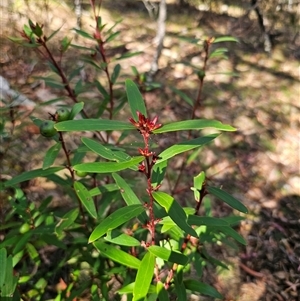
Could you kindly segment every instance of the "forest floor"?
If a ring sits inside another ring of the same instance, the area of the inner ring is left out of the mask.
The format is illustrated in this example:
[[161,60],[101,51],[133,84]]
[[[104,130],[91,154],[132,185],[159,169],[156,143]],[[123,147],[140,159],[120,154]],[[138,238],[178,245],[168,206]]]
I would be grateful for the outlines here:
[[[171,90],[171,85],[183,91],[193,99],[197,98],[198,80],[188,62],[202,67],[201,48],[179,37],[195,37],[231,35],[239,39],[239,43],[225,43],[221,45],[228,48],[228,60],[213,59],[208,63],[200,109],[196,113],[198,118],[212,118],[232,125],[239,130],[231,134],[225,133],[199,155],[198,161],[190,166],[191,176],[198,170],[198,164],[204,169],[210,181],[222,187],[242,201],[249,209],[249,213],[238,229],[248,242],[247,246],[231,251],[223,248],[212,250],[214,255],[226,261],[230,267],[229,271],[212,272],[208,269],[206,277],[225,296],[225,300],[254,301],[300,301],[300,133],[299,129],[300,105],[299,62],[300,39],[294,27],[287,24],[283,13],[273,27],[280,33],[274,41],[274,47],[271,54],[264,53],[262,36],[253,10],[247,14],[245,8],[229,7],[225,13],[216,8],[211,10],[198,10],[194,8],[180,9],[169,2],[164,48],[159,63],[160,69],[155,78],[162,88],[144,94],[149,111],[159,115],[161,122],[190,119],[190,106]],[[46,115],[49,106],[35,106],[57,96],[57,91],[36,83],[35,76],[43,76],[48,72],[46,66],[39,62],[34,53],[8,41],[6,36],[18,36],[18,32],[29,18],[45,25],[45,29],[50,31],[63,26],[57,38],[61,39],[64,34],[72,36],[70,29],[76,26],[76,16],[70,14],[69,2],[51,3],[46,10],[42,0],[39,5],[34,5],[29,1],[17,1],[13,11],[8,11],[2,6],[2,24],[0,63],[0,74],[9,81],[12,88],[19,91],[31,100],[28,105],[22,107],[16,117],[21,116],[22,131],[15,130],[16,139],[22,147],[22,154],[16,149],[10,149],[3,161],[8,167],[2,169],[2,174],[16,173],[38,166],[41,161],[41,150],[36,148],[39,139],[37,129],[32,125],[28,115]],[[140,72],[148,72],[155,50],[156,23],[149,15],[142,1],[119,1],[119,3],[104,1],[101,13],[105,22],[112,24],[122,17],[122,22],[116,26],[122,33],[111,53],[129,51],[143,51],[141,55],[122,61],[122,78],[132,77],[131,66],[135,65]],[[27,190],[34,194],[54,190],[46,183],[42,183],[45,187],[30,182]],[[82,21],[83,27],[88,30],[92,24],[87,2],[83,0],[84,8]],[[214,212],[215,216],[223,216],[231,212],[226,206],[216,202]],[[66,61],[66,66],[74,64],[76,51],[72,50]],[[186,195],[178,193],[178,198],[185,200]],[[166,141],[158,141],[159,145],[165,145]],[[78,43],[86,43],[79,38]],[[174,173],[178,172],[174,164]],[[123,42],[126,47],[119,47]]]

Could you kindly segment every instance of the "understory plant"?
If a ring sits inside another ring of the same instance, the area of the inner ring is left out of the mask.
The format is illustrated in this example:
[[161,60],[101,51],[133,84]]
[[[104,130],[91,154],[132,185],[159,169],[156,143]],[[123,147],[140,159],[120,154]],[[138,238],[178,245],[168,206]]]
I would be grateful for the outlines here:
[[[41,163],[41,168],[26,171],[0,183],[2,192],[9,189],[13,192],[8,201],[9,210],[0,226],[1,233],[0,250],[0,296],[26,300],[120,300],[125,294],[128,300],[140,301],[151,300],[188,300],[191,293],[222,299],[222,295],[211,285],[203,280],[203,273],[207,265],[219,266],[226,269],[226,264],[212,256],[208,250],[217,245],[227,245],[235,247],[235,241],[245,244],[245,240],[234,228],[243,217],[236,215],[220,218],[212,216],[211,197],[221,200],[237,211],[246,213],[247,209],[242,203],[220,188],[207,183],[205,171],[200,168],[191,178],[187,162],[192,162],[203,148],[219,136],[220,132],[235,131],[233,127],[215,120],[196,119],[196,111],[200,107],[207,62],[214,57],[224,57],[225,48],[211,48],[221,41],[234,41],[231,37],[205,39],[201,45],[204,56],[204,66],[192,66],[199,79],[199,95],[193,100],[175,87],[171,89],[190,105],[191,119],[163,123],[159,112],[148,112],[143,94],[161,87],[160,83],[147,82],[145,74],[140,74],[137,67],[133,66],[133,78],[121,79],[121,60],[139,53],[128,53],[109,59],[106,53],[108,47],[121,33],[115,30],[117,23],[108,29],[96,12],[95,2],[90,1],[95,22],[94,32],[74,29],[80,37],[93,42],[93,46],[74,45],[69,38],[63,38],[57,53],[53,53],[48,43],[59,31],[46,35],[42,26],[29,20],[29,25],[25,25],[20,38],[10,38],[15,42],[33,49],[47,64],[51,72],[50,76],[39,78],[52,88],[58,89],[65,98],[55,99],[46,104],[53,106],[52,112],[46,112],[44,117],[31,115],[32,122],[39,127],[40,133],[50,144]],[[32,202],[24,192],[20,184],[42,176],[60,188],[60,198],[69,200],[67,205],[51,206],[52,197],[41,198],[39,202]],[[78,58],[81,66],[65,66],[63,59],[70,48],[84,52]],[[188,202],[183,202],[177,192],[178,182],[189,187]],[[163,134],[164,139],[175,132],[178,140],[170,139],[170,145],[163,149],[156,143]],[[93,69],[94,81],[84,81],[80,75],[86,65]],[[179,173],[173,173],[174,160],[183,157]],[[98,91],[98,97],[88,100],[84,94],[92,89]],[[215,130],[212,134],[201,135],[201,130]],[[81,137],[69,144],[74,134]]]

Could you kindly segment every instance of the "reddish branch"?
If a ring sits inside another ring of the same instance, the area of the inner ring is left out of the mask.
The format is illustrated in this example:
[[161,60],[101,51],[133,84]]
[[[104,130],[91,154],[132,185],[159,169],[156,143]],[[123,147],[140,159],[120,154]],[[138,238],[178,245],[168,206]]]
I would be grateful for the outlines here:
[[150,136],[154,130],[160,128],[162,125],[158,122],[158,116],[151,120],[146,117],[141,113],[137,112],[138,121],[136,121],[132,118],[128,119],[138,130],[142,136],[144,141],[144,148],[139,148],[139,153],[144,157],[144,161],[139,165],[139,171],[145,175],[147,180],[147,192],[149,196],[149,203],[147,207],[149,211],[149,220],[146,226],[150,233],[151,237],[151,244],[154,245],[155,243],[155,225],[159,222],[155,219],[154,212],[154,201],[153,192],[157,190],[160,187],[153,187],[151,183],[152,169],[158,158],[155,153],[150,150],[149,144],[149,140]]

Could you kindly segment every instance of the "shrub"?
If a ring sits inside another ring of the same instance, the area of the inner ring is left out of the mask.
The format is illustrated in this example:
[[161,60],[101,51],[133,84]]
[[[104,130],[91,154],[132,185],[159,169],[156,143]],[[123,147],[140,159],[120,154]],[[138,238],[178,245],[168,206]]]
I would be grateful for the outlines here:
[[[245,245],[244,239],[232,228],[242,219],[239,215],[220,218],[211,216],[209,196],[214,196],[240,212],[247,213],[246,207],[232,196],[221,189],[207,184],[204,170],[193,176],[193,201],[191,207],[184,207],[180,200],[176,200],[175,189],[169,191],[161,187],[175,156],[183,156],[179,175],[175,175],[175,187],[187,169],[187,153],[191,161],[199,150],[219,136],[219,131],[236,131],[233,127],[214,120],[197,119],[195,113],[200,104],[208,58],[224,55],[224,47],[211,52],[212,43],[235,40],[230,37],[215,39],[210,37],[204,41],[204,67],[194,67],[200,83],[198,97],[195,101],[173,86],[173,90],[191,106],[191,119],[162,124],[158,115],[151,118],[140,91],[147,91],[157,88],[158,84],[146,82],[146,76],[133,67],[136,83],[131,78],[125,81],[126,98],[121,92],[125,84],[118,81],[122,66],[115,61],[107,59],[105,49],[119,34],[114,25],[107,30],[100,17],[95,14],[95,30],[93,34],[76,28],[77,34],[94,42],[96,47],[73,45],[68,38],[64,38],[59,49],[61,59],[71,46],[89,53],[79,58],[94,68],[95,74],[105,74],[106,84],[96,79],[91,83],[85,83],[78,76],[83,67],[78,67],[66,74],[49,47],[49,42],[59,31],[46,36],[42,26],[29,20],[29,26],[25,25],[21,38],[10,38],[16,42],[33,49],[43,56],[55,77],[42,77],[48,86],[64,90],[73,104],[66,103],[65,107],[55,107],[55,99],[52,103],[55,112],[46,122],[32,115],[32,120],[40,129],[41,134],[51,139],[52,145],[45,153],[42,167],[22,173],[2,183],[1,190],[12,189],[14,193],[10,200],[10,211],[5,217],[5,223],[0,228],[5,233],[0,245],[0,263],[3,268],[0,272],[0,296],[12,296],[26,300],[73,300],[78,297],[94,300],[120,300],[123,294],[127,294],[127,300],[187,300],[188,293],[193,292],[219,298],[223,298],[214,287],[202,281],[204,266],[208,263],[226,268],[225,264],[209,255],[208,246],[218,244],[232,244],[231,238]],[[51,207],[51,197],[43,199],[39,204],[29,201],[22,190],[20,183],[42,176],[61,187],[65,195],[73,202],[71,207]],[[185,132],[185,136],[160,152],[153,142],[162,134],[168,135],[173,132]],[[83,135],[77,147],[70,150],[66,138],[72,132],[93,132],[93,138]],[[95,87],[100,95],[100,101],[92,100],[85,102],[80,101],[80,95]],[[130,110],[125,120],[120,120],[119,112],[128,102]],[[199,131],[207,128],[214,129],[216,133],[199,136]],[[200,215],[200,208],[206,198],[207,208]],[[122,58],[129,57],[138,53],[126,53]],[[117,131],[117,138],[112,138]]]

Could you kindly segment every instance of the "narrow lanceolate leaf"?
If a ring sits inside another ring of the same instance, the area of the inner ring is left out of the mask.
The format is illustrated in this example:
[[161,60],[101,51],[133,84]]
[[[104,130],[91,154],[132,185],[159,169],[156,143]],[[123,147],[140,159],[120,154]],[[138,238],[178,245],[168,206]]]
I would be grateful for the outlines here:
[[188,234],[192,236],[197,237],[198,236],[194,229],[187,223],[187,218],[186,214],[182,208],[176,201],[174,198],[167,194],[163,192],[153,192],[153,196],[156,201],[164,208],[170,217],[176,224],[176,225]]
[[225,226],[229,226],[229,225],[225,220],[218,218],[211,217],[207,217],[192,215],[188,215],[188,217],[187,222],[191,225],[200,226],[204,225],[209,226],[221,226],[219,227]]
[[83,137],[81,140],[90,150],[102,157],[106,159],[118,162],[127,161],[131,159],[129,155],[124,152],[118,150],[114,150],[114,151],[100,143],[99,142],[89,138]]
[[43,169],[46,169],[51,166],[54,162],[58,155],[60,150],[61,150],[61,143],[59,142],[57,143],[51,147],[50,147],[46,153],[43,163]]
[[218,135],[219,134],[214,134],[206,136],[187,141],[184,141],[178,144],[176,144],[168,148],[161,153],[159,154],[159,158],[156,163],[158,163],[162,162],[171,158],[178,154],[188,151],[195,148],[200,147],[210,142],[215,139]]
[[65,168],[66,167],[50,167],[52,168],[44,169],[38,169],[25,172],[17,176],[16,176],[12,179],[5,182],[4,185],[5,187],[9,187],[22,182],[30,180],[34,178],[41,177],[45,177],[49,175],[53,174]]
[[121,67],[120,63],[119,65],[118,63],[114,68],[113,72],[111,76],[111,80],[114,85],[120,73]]
[[183,91],[179,90],[178,89],[174,87],[170,87],[170,89],[178,95],[184,100],[191,106],[195,105],[194,104],[193,100],[185,93]]
[[147,252],[142,260],[136,276],[135,283],[133,291],[133,301],[143,301],[149,290],[150,284],[151,284],[154,272],[155,258],[155,256],[149,252]]
[[109,231],[105,237],[105,240],[109,242],[117,245],[128,246],[132,247],[135,246],[139,246],[141,245],[140,241],[131,236],[121,232],[115,229],[116,230],[110,231]]
[[137,269],[139,269],[141,262],[140,260],[133,256],[113,246],[98,241],[93,243],[96,248],[100,253],[102,255],[109,258],[114,261],[119,263],[130,268]]
[[79,210],[80,209],[76,208],[72,210],[67,212],[61,219],[58,223],[55,228],[55,231],[57,235],[61,235],[63,231],[69,229],[67,228],[73,225],[74,225],[74,221],[75,221],[79,214]]
[[103,235],[111,230],[116,228],[130,220],[138,215],[143,211],[145,210],[145,209],[142,204],[136,205],[138,204],[134,205],[133,205],[121,208],[114,212],[102,221],[94,230],[91,234],[89,238],[89,243],[93,242],[103,236]]
[[123,130],[131,130],[136,128],[129,122],[125,122],[113,120],[101,119],[83,119],[81,120],[71,120],[60,122],[55,125],[55,128],[59,131],[102,131]]
[[[128,206],[135,204],[141,204],[141,202],[134,192],[124,179],[119,175],[115,173],[113,173],[112,176],[114,179],[120,190],[121,195],[124,200]],[[143,211],[139,217],[138,217],[140,221],[144,223],[145,222],[148,220],[147,214]]]
[[201,282],[195,281],[197,280],[185,280],[184,282],[185,288],[194,292],[197,292],[204,295],[210,296],[214,298],[222,299],[223,297],[216,289],[209,285]]
[[222,219],[227,222],[230,226],[234,226],[238,224],[239,224],[240,221],[245,220],[245,217],[232,215],[232,216],[223,217]]
[[147,113],[144,101],[142,96],[138,88],[135,83],[131,80],[127,79],[125,82],[127,96],[131,111],[134,120],[136,121],[138,120],[137,111],[138,111],[145,116],[147,116]]
[[[1,296],[4,297],[11,297],[13,294],[15,290],[16,286],[18,280],[16,276],[13,275],[13,266],[12,257],[11,255],[7,257],[7,261],[5,275],[5,284],[1,289]],[[5,299],[7,298],[2,298]]]
[[177,300],[183,301],[187,301],[187,294],[186,289],[182,281],[183,280],[177,279],[180,277],[175,277],[174,279],[174,283],[175,291],[177,296]]
[[[133,282],[129,284],[125,286],[124,286],[117,291],[120,294],[131,294],[133,293],[134,285],[135,287],[135,282]],[[155,286],[151,284],[149,288],[148,293],[151,294],[156,292],[156,286]]]
[[1,248],[0,251],[0,267],[1,265],[0,274],[0,290],[4,283],[5,279],[6,272],[7,258],[7,252],[5,248]]
[[213,43],[228,42],[239,42],[239,40],[238,39],[231,36],[225,36],[223,37],[219,37],[214,40]]
[[179,264],[182,265],[186,265],[188,261],[188,257],[181,253],[169,250],[165,248],[158,246],[153,245],[148,248],[148,251],[157,257],[158,257],[166,261]]
[[225,227],[215,228],[218,229],[220,232],[224,233],[227,237],[230,236],[234,239],[240,243],[244,245],[247,245],[247,243],[245,239],[237,232],[235,230],[228,226],[229,227]]
[[162,133],[175,131],[188,130],[200,130],[206,128],[211,128],[224,131],[233,131],[237,130],[232,126],[223,124],[219,121],[213,120],[198,119],[196,120],[189,120],[177,122],[175,122],[168,124],[164,125],[160,128],[153,131],[153,133]]
[[164,284],[160,281],[159,280],[157,284],[156,291],[158,296],[158,300],[161,301],[170,301],[168,293],[164,287]]
[[127,183],[119,174],[113,173],[112,176],[113,177],[121,192],[121,194],[124,200],[128,206],[130,205],[137,204],[141,204],[141,202],[129,185]]
[[104,194],[104,193],[118,190],[118,186],[116,184],[110,183],[112,184],[107,184],[99,186],[94,188],[89,191],[91,196],[95,196],[97,195]]
[[198,175],[194,177],[194,186],[191,188],[194,192],[194,197],[197,202],[199,202],[200,198],[200,192],[202,189],[203,184],[205,180],[205,173],[203,171],[198,174]]
[[80,182],[74,182],[74,188],[77,195],[80,200],[88,212],[92,217],[96,219],[97,217],[97,213],[93,199],[89,193],[89,192],[85,186]]
[[85,163],[79,164],[74,166],[74,170],[92,173],[108,173],[117,172],[131,167],[136,165],[141,162],[144,158],[143,156],[138,156],[140,157],[135,157],[128,161],[122,162],[103,162]]
[[69,119],[72,120],[81,110],[82,112],[83,106],[84,108],[84,103],[82,102],[78,103],[76,103],[72,108],[71,112],[70,113]]
[[152,186],[155,187],[159,185],[163,180],[165,176],[166,171],[168,163],[168,161],[166,160],[164,161],[159,162],[161,163],[155,163],[155,164],[152,171],[151,182]]
[[239,201],[232,196],[226,192],[218,188],[214,187],[206,187],[207,191],[211,194],[222,200],[230,206],[235,209],[243,213],[248,213],[248,209]]

